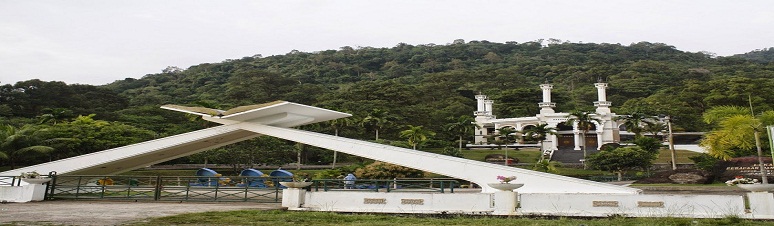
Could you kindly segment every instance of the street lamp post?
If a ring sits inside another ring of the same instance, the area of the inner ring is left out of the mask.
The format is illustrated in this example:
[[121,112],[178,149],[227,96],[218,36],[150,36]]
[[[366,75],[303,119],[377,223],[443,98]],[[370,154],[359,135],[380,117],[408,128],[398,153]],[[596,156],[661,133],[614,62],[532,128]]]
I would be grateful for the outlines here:
[[674,147],[673,135],[670,116],[665,116],[665,120],[667,121],[668,132],[668,136],[669,148],[671,154],[672,170],[676,170],[677,169],[676,162],[676,155]]

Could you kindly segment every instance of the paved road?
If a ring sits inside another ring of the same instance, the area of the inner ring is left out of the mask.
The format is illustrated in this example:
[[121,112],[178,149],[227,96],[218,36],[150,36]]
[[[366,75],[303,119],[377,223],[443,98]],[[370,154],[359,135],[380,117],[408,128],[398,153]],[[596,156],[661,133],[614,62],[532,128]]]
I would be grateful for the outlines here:
[[252,209],[265,210],[282,208],[279,203],[224,202],[220,203],[199,203],[185,202],[181,203],[163,202],[123,202],[101,201],[44,201],[42,202],[20,203],[10,203],[0,204],[0,224],[14,223],[27,225],[31,224],[54,225],[118,225],[130,222],[142,221],[143,219],[196,212],[221,211]]

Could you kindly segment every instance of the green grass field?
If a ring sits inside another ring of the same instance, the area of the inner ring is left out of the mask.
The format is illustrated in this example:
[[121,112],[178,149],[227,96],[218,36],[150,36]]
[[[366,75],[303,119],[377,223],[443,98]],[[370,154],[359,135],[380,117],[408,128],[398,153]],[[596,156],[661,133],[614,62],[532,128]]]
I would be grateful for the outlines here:
[[240,211],[193,213],[150,219],[142,222],[138,222],[130,225],[366,225],[370,226],[377,225],[560,225],[575,226],[579,225],[594,226],[607,226],[614,225],[618,226],[635,225],[742,225],[774,225],[774,222],[745,220],[737,217],[729,217],[718,219],[663,218],[627,218],[621,217],[599,218],[538,218],[516,217],[482,216],[448,215],[422,215],[402,214],[398,215],[376,214],[345,214],[326,212],[303,212],[274,210],[270,211],[250,210]]
[[[701,153],[694,152],[685,150],[676,150],[676,162],[680,164],[690,164],[694,163],[693,161],[689,159],[691,157],[701,155]],[[667,149],[661,149],[658,158],[652,163],[669,163],[671,160],[671,154],[669,150]]]

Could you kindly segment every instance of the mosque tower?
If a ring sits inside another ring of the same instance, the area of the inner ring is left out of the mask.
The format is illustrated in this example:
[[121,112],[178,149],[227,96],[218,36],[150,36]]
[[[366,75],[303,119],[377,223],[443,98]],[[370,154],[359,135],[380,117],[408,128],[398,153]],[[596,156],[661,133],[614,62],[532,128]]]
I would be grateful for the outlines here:
[[612,104],[612,102],[606,100],[606,89],[609,85],[600,81],[594,84],[598,91],[598,101],[595,101],[594,104],[596,108],[596,113],[599,120],[602,128],[598,128],[595,132],[597,133],[597,139],[598,149],[601,148],[601,145],[607,143],[614,143],[618,142],[620,138],[617,136],[618,132],[618,129],[614,119],[615,115],[611,112],[610,107]]
[[555,102],[551,102],[551,91],[553,87],[552,85],[546,82],[545,84],[541,84],[540,87],[542,89],[543,99],[542,103],[538,103],[539,107],[541,108],[540,111],[541,114],[548,114],[555,113],[554,109],[552,108],[556,106]]
[[487,139],[486,138],[489,134],[488,130],[485,128],[485,124],[489,124],[489,121],[495,118],[493,114],[493,105],[494,101],[488,99],[486,95],[479,94],[475,96],[477,103],[477,109],[474,113],[476,125],[479,125],[475,128],[474,141],[477,144],[481,144],[486,143]]

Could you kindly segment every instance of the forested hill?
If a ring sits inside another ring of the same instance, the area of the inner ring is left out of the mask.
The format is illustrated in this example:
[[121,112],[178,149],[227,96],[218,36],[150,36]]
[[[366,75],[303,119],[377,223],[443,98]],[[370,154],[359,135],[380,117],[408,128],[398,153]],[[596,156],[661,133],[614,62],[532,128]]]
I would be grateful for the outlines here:
[[752,51],[744,54],[739,54],[733,56],[743,58],[762,63],[767,63],[774,62],[774,47],[769,47],[771,48],[766,48]]
[[[102,106],[103,115],[122,109],[109,119],[144,124],[139,117],[162,104],[200,105],[222,108],[280,100],[290,101],[349,112],[361,119],[377,111],[392,116],[392,125],[382,131],[386,138],[397,138],[397,132],[407,125],[419,125],[440,133],[444,125],[463,115],[471,115],[475,107],[474,94],[483,93],[495,100],[495,114],[499,117],[531,116],[539,112],[537,105],[542,96],[538,85],[547,81],[554,85],[553,101],[557,103],[557,110],[592,109],[597,96],[593,83],[601,80],[609,83],[608,96],[618,114],[639,111],[655,115],[664,114],[673,115],[679,128],[691,131],[707,129],[698,116],[711,106],[726,105],[748,106],[748,94],[757,110],[772,110],[774,97],[774,63],[765,63],[738,57],[714,57],[707,54],[681,51],[667,44],[642,42],[629,45],[560,42],[556,40],[519,43],[513,42],[503,43],[457,40],[447,45],[410,45],[401,43],[392,48],[350,47],[311,53],[294,51],[284,55],[265,57],[259,55],[216,63],[205,63],[185,69],[170,67],[158,74],[147,75],[140,79],[125,79],[98,88],[103,92],[107,89],[119,94],[111,105]],[[0,99],[0,103],[15,116],[33,117],[42,113],[41,107],[34,112],[31,107],[16,103],[25,98],[15,86],[5,85],[3,91],[16,90],[15,99]],[[138,125],[146,128],[161,127],[162,119],[156,119],[152,125]],[[95,97],[83,99],[87,103],[101,96],[114,97],[94,91]],[[61,107],[55,101],[43,102],[49,108]],[[349,137],[370,136],[362,131],[355,131]]]

